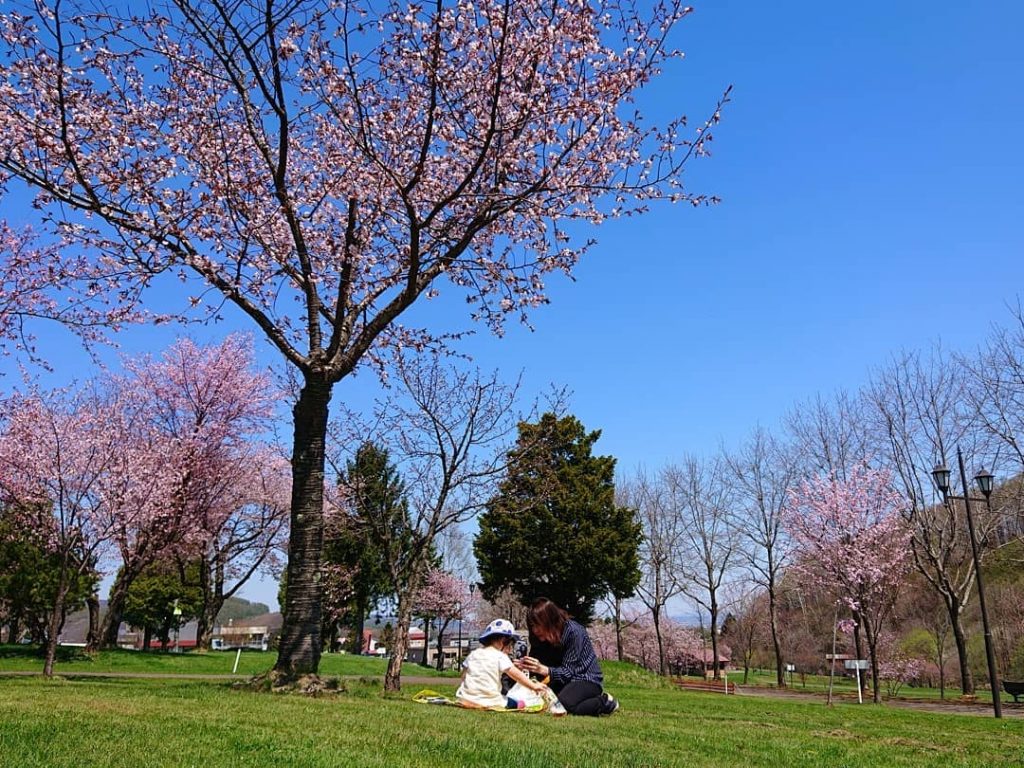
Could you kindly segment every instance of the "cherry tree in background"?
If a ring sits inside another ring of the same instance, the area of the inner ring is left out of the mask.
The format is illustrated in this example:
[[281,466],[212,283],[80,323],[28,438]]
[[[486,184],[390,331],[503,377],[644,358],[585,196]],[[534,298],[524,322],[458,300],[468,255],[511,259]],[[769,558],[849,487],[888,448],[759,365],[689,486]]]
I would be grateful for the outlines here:
[[792,566],[800,576],[818,589],[833,592],[851,612],[858,627],[863,628],[868,645],[871,663],[874,701],[880,703],[878,642],[904,578],[910,566],[910,533],[902,515],[906,502],[893,486],[890,473],[873,469],[861,464],[848,468],[843,479],[834,474],[803,480],[790,496],[787,511],[788,525],[799,553]]
[[89,572],[106,555],[116,533],[110,507],[119,501],[110,494],[109,479],[118,466],[122,434],[105,419],[106,413],[85,388],[75,395],[63,392],[16,394],[3,401],[0,420],[0,500],[13,514],[15,524],[36,538],[42,548],[59,560],[58,584],[46,635],[44,674],[51,677],[67,593],[74,575]]
[[414,611],[424,618],[425,634],[423,663],[427,665],[428,627],[431,620],[437,621],[437,668],[440,672],[443,668],[443,643],[444,633],[452,620],[461,621],[467,610],[471,608],[472,597],[469,588],[469,583],[448,572],[438,568],[433,568],[427,572],[422,586],[415,595],[413,603]]
[[[208,649],[216,618],[227,599],[233,596],[258,572],[277,573],[280,569],[280,552],[286,538],[290,492],[290,467],[277,451],[261,443],[253,443],[221,464],[217,483],[211,483],[210,495],[203,504],[206,510],[201,536],[198,584],[203,598],[197,621],[197,649]],[[191,552],[187,548],[179,559],[184,577]]]
[[[726,94],[708,121],[686,137],[682,117],[657,130],[643,123],[634,102],[642,88],[680,55],[670,43],[672,29],[690,10],[675,0],[643,5],[617,0],[590,3],[495,0],[425,4],[349,2],[324,4],[177,0],[130,14],[82,0],[8,3],[0,24],[0,191],[22,183],[34,191],[39,240],[4,235],[0,305],[9,315],[53,317],[90,340],[130,322],[220,318],[227,305],[250,319],[303,382],[294,410],[293,476],[285,619],[276,671],[286,676],[316,671],[320,654],[320,552],[323,532],[324,446],[332,387],[367,360],[382,365],[392,350],[424,347],[437,341],[429,331],[396,322],[409,306],[450,286],[470,302],[474,316],[499,333],[506,315],[521,317],[546,300],[544,275],[571,271],[588,244],[573,244],[569,230],[644,211],[653,199],[707,201],[681,189],[685,161],[705,152]],[[190,297],[179,310],[156,311],[152,291],[166,291],[177,277]]]
[[[100,634],[103,647],[115,647],[126,595],[133,580],[156,560],[173,555],[186,561],[207,550],[234,513],[247,506],[246,495],[258,492],[265,478],[270,494],[282,484],[260,476],[254,459],[267,457],[266,452],[253,452],[250,443],[269,424],[276,398],[265,375],[254,373],[251,341],[244,337],[232,335],[216,346],[202,347],[187,339],[179,340],[158,359],[144,358],[124,361],[125,374],[109,377],[104,386],[109,402],[106,409],[118,419],[124,446],[111,482],[120,482],[125,499],[109,508],[114,515],[111,521],[121,566],[111,591]],[[281,500],[266,497],[271,506],[280,508]]]

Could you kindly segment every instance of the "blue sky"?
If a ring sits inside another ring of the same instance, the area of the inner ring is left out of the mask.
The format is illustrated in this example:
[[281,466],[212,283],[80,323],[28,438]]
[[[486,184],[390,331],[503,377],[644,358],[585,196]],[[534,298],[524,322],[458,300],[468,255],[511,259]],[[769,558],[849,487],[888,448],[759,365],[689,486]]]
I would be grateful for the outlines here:
[[[616,456],[626,472],[641,463],[654,467],[688,452],[705,453],[738,443],[758,423],[772,428],[796,402],[841,388],[856,389],[892,351],[921,348],[940,338],[948,349],[969,350],[983,340],[992,324],[1005,322],[1024,282],[1024,46],[1024,3],[1005,1],[864,3],[707,1],[681,26],[677,40],[688,56],[643,97],[649,115],[686,111],[698,125],[727,85],[734,84],[733,98],[715,135],[713,157],[694,164],[686,174],[691,190],[719,194],[724,202],[710,209],[660,206],[644,219],[614,222],[597,230],[599,241],[570,280],[551,280],[551,305],[533,314],[534,332],[515,326],[499,341],[481,329],[465,348],[483,368],[500,368],[510,379],[522,371],[527,393],[541,392],[551,383],[568,386],[574,393],[570,408],[590,427],[604,430],[597,449]],[[46,343],[58,351],[56,377],[88,376],[86,360],[64,334],[46,333]],[[342,383],[335,398],[360,401],[374,388],[372,375]],[[127,349],[160,349],[169,339],[136,332],[127,339]],[[249,595],[273,603],[273,589],[263,584]]]

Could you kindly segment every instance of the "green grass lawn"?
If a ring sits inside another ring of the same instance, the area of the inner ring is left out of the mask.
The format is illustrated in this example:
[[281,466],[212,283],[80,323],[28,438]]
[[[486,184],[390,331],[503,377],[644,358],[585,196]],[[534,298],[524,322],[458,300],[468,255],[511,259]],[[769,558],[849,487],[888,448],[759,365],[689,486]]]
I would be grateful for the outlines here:
[[15,766],[269,766],[508,766],[518,768],[561,766],[709,766],[713,767],[800,766],[1024,766],[1024,720],[927,713],[842,704],[830,709],[818,704],[749,697],[730,697],[679,691],[646,674],[623,665],[607,664],[608,685],[623,704],[615,716],[599,719],[477,712],[412,703],[417,686],[408,685],[400,697],[385,697],[378,686],[356,681],[339,697],[313,699],[291,695],[256,694],[219,683],[157,680],[8,678],[0,681],[0,764]]
[[[77,648],[60,647],[55,665],[55,675],[72,674],[76,672],[112,672],[190,674],[230,674],[235,663],[236,651],[211,652],[200,654],[127,651],[123,650],[105,651],[90,655]],[[387,663],[385,659],[345,654],[324,654],[319,671],[326,675],[354,675],[383,676]],[[0,671],[42,671],[43,660],[36,648],[28,646],[0,645]],[[276,652],[243,651],[238,666],[238,674],[255,675],[269,670],[276,659]],[[436,670],[407,662],[403,668],[404,675],[437,676]],[[445,671],[444,676],[456,676],[457,672]]]

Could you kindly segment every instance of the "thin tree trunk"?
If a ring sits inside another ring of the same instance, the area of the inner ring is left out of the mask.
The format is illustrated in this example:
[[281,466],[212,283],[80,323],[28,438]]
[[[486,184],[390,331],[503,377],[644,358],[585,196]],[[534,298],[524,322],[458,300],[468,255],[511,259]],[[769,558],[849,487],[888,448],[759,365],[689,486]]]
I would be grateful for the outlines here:
[[437,650],[436,669],[439,671],[443,671],[444,658],[443,649],[443,645],[444,633],[451,620],[447,618],[444,623],[440,626],[437,638]]
[[284,620],[275,672],[290,677],[317,672],[322,651],[321,632],[322,593],[321,562],[323,535],[323,495],[326,433],[332,385],[326,379],[307,376],[294,410],[295,433],[292,466],[291,524],[289,545]]
[[43,673],[45,677],[52,677],[53,669],[60,632],[63,624],[64,604],[69,587],[66,569],[62,567],[59,578],[57,591],[54,606],[48,622],[48,630]]
[[768,589],[770,628],[776,664],[777,687],[781,689],[786,687],[785,676],[785,668],[782,648],[778,630],[777,610],[774,583],[769,583]]
[[718,607],[716,599],[712,595],[709,612],[711,627],[710,626],[712,649],[712,658],[713,680],[721,679],[721,676],[719,664],[718,639],[717,627],[718,623]]
[[365,617],[367,609],[364,601],[361,599],[357,601],[353,630],[353,636],[351,646],[351,652],[358,655],[362,654],[364,650],[363,636],[365,627]]
[[145,652],[149,652],[151,649],[152,631],[151,627],[148,626],[144,628],[144,633],[142,649]]
[[878,658],[877,650],[878,632],[879,627],[872,627],[869,622],[865,618],[865,633],[869,648],[872,682],[872,698],[874,704],[881,704],[881,697]]
[[617,660],[620,662],[624,661],[624,647],[622,633],[621,607],[622,601],[618,596],[614,596],[614,612]]
[[408,600],[399,596],[396,625],[394,629],[393,649],[390,656],[384,682],[384,692],[397,692],[401,690],[401,669],[408,646],[411,617],[411,609],[408,604]]
[[10,618],[8,626],[8,643],[17,644],[20,638],[21,632],[21,627],[20,616],[15,615]]
[[667,662],[660,625],[660,609],[652,610],[652,616],[658,648],[659,672],[660,676],[667,676],[668,672],[667,667]]
[[93,652],[97,650],[99,646],[101,638],[100,631],[100,602],[98,594],[94,592],[87,597],[86,602],[89,618],[89,626],[86,641],[86,652]]
[[958,614],[953,622],[953,642],[956,646],[956,657],[959,661],[959,668],[961,668],[961,692],[966,696],[974,694],[974,677],[971,673],[971,664],[967,654],[967,636],[964,632],[964,624]]
[[424,617],[424,643],[422,661],[422,666],[429,666],[429,657],[428,653],[429,645],[430,620]]

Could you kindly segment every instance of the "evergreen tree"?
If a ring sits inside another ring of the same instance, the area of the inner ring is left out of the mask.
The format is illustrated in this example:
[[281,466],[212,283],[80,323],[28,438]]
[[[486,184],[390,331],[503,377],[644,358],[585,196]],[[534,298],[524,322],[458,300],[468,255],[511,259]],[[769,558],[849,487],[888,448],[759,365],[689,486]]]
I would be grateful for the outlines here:
[[633,510],[614,504],[614,457],[592,455],[601,431],[587,432],[578,418],[547,413],[536,423],[520,423],[517,444],[509,453],[509,474],[481,517],[474,548],[481,577],[481,589],[486,599],[493,599],[506,586],[525,603],[543,594],[561,605],[581,622],[589,622],[596,601],[610,592],[617,595],[631,595],[639,579],[638,554],[641,532]]
[[404,484],[390,460],[387,450],[367,441],[358,450],[354,458],[348,462],[338,485],[349,491],[352,502],[347,515],[335,525],[331,525],[325,542],[323,559],[326,566],[337,566],[348,571],[349,583],[346,606],[325,606],[325,612],[340,616],[352,630],[352,653],[362,652],[362,638],[366,618],[379,600],[391,592],[384,555],[379,538],[373,531],[380,526],[396,530],[402,528],[407,518]]

